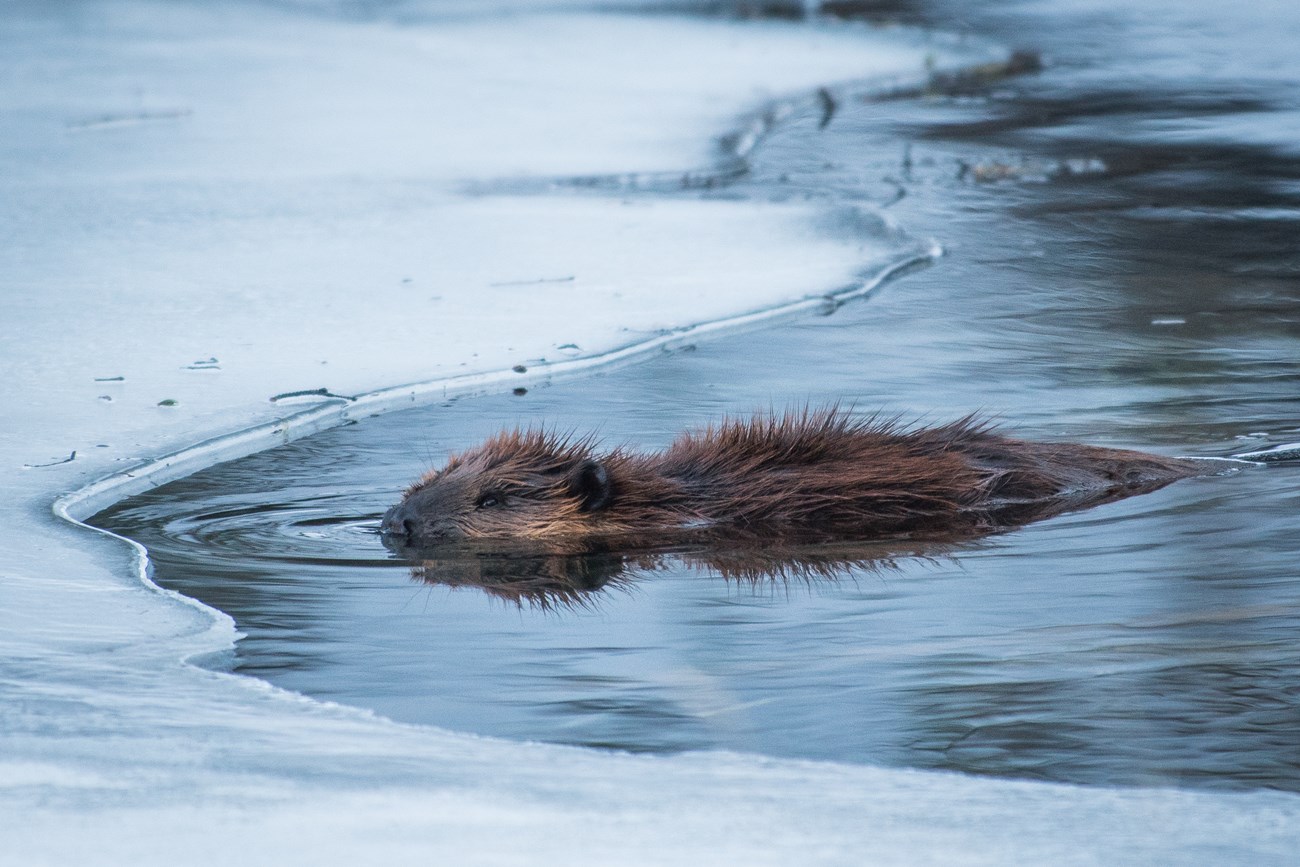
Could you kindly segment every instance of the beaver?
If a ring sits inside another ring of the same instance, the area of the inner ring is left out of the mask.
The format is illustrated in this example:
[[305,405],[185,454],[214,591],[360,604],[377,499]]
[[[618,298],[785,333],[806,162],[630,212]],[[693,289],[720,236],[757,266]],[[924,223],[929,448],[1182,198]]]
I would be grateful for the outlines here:
[[1031,442],[1004,436],[977,415],[933,427],[911,426],[880,416],[860,419],[834,407],[732,419],[681,435],[663,451],[643,455],[620,447],[600,454],[593,437],[575,438],[537,429],[504,431],[421,477],[383,517],[380,530],[390,544],[410,549],[466,540],[535,541],[578,549],[596,539],[608,547],[749,538],[761,544],[979,535],[1110,500],[1154,490],[1179,479],[1212,471],[1199,461],[1080,444]]

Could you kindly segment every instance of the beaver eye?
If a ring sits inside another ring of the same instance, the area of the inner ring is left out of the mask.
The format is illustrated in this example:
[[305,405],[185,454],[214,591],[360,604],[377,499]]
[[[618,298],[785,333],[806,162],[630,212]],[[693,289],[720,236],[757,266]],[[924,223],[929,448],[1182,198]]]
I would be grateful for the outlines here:
[[476,503],[476,508],[490,508],[499,505],[500,500],[498,494],[494,492],[488,492],[480,495]]

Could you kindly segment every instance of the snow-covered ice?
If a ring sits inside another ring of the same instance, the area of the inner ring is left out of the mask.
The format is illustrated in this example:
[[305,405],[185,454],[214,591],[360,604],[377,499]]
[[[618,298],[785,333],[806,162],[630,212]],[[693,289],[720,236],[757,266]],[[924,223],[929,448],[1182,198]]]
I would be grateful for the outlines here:
[[[932,61],[960,61],[957,45],[854,27],[564,11],[513,4],[504,18],[461,4],[398,7],[407,15],[358,19],[322,5],[108,1],[97,3],[10,2],[0,8],[0,386],[8,411],[0,442],[6,499],[0,577],[0,860],[7,864],[448,863],[1284,863],[1300,846],[1300,801],[1289,795],[1100,790],[721,754],[649,758],[502,741],[405,726],[186,663],[219,660],[237,636],[227,617],[142,582],[137,552],[127,544],[55,518],[53,501],[110,475],[216,437],[213,445],[175,463],[172,473],[338,420],[337,401],[288,430],[278,421],[305,408],[268,401],[275,393],[318,388],[352,396],[407,383],[554,361],[567,343],[589,357],[655,338],[667,329],[775,307],[851,286],[913,253],[895,238],[840,233],[816,204],[552,194],[467,195],[465,184],[615,173],[707,171],[718,164],[717,137],[826,82],[916,76]],[[77,518],[132,488],[129,480],[62,503]],[[370,412],[397,404],[392,390],[366,404]],[[220,436],[263,424],[243,440]]]

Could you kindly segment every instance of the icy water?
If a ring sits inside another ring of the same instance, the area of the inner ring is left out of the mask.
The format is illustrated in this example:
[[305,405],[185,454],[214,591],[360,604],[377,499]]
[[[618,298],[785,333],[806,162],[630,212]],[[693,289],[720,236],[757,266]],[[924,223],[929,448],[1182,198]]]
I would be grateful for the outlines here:
[[96,520],[149,546],[159,582],[229,612],[243,629],[235,669],[311,695],[371,708],[393,718],[494,735],[645,751],[720,749],[1096,784],[1152,784],[1300,790],[1300,466],[1283,464],[1197,480],[961,546],[805,551],[805,558],[868,560],[876,564],[756,580],[726,579],[726,559],[672,551],[651,562],[617,554],[563,566],[572,588],[515,601],[493,578],[507,566],[433,569],[426,582],[384,549],[374,531],[380,514],[417,474],[501,427],[534,424],[599,433],[605,443],[661,448],[680,430],[732,412],[827,402],[932,421],[981,410],[1025,438],[1083,441],[1177,454],[1220,455],[1300,439],[1300,88],[1294,52],[1300,13],[1283,3],[1228,12],[1192,3],[1125,7],[1080,3],[1001,6],[955,22],[939,8],[897,4],[896,15],[1043,50],[1046,71],[994,81],[948,82],[924,97],[865,101],[840,91],[779,127],[757,154],[749,177],[706,195],[790,197],[877,206],[911,232],[941,239],[945,259],[831,315],[709,342],[599,377],[376,418],[213,469],[125,502]]

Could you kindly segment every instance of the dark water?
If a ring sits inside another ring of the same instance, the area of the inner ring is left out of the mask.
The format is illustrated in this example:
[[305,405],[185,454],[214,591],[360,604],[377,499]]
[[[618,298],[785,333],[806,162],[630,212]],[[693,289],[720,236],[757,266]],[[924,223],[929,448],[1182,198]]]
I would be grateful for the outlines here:
[[752,582],[724,579],[716,563],[668,555],[654,569],[597,563],[587,576],[610,584],[557,606],[521,605],[477,588],[422,584],[373,535],[379,514],[416,474],[503,426],[543,422],[657,449],[681,429],[728,412],[828,401],[937,421],[980,409],[1024,437],[1083,441],[1179,454],[1219,455],[1300,438],[1300,69],[1300,8],[1276,3],[1229,11],[1201,4],[992,4],[978,12],[890,3],[893,14],[1044,50],[1046,71],[914,100],[839,100],[829,125],[817,107],[778,130],[757,155],[752,175],[719,194],[877,203],[909,230],[938,236],[950,255],[865,304],[764,332],[734,336],[590,380],[377,418],[207,471],[123,503],[98,521],[149,546],[160,582],[229,612],[243,629],[236,669],[315,696],[373,708],[395,718],[502,736],[653,751],[713,748],[1100,784],[1300,788],[1300,467],[1286,464],[1193,481],[951,549],[875,551],[891,565]]

